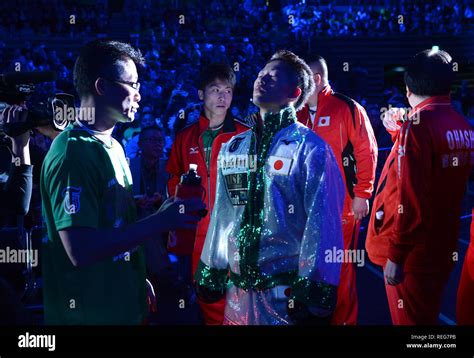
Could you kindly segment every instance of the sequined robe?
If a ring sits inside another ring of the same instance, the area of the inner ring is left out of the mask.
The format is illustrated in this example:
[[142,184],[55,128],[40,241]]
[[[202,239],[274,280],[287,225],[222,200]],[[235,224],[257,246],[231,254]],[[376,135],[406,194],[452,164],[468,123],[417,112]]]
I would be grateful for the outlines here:
[[[294,299],[312,308],[333,309],[336,302],[337,286],[339,282],[340,264],[330,253],[343,249],[341,218],[345,190],[336,160],[329,146],[312,131],[296,121],[294,107],[288,107],[278,113],[265,115],[263,137],[267,134],[268,148],[263,149],[254,129],[235,136],[221,147],[218,160],[216,199],[200,263],[195,276],[197,283],[213,290],[226,289],[225,324],[261,325],[292,324],[287,312],[287,307]],[[256,204],[248,194],[256,195],[251,184],[260,169],[261,191]],[[259,208],[258,212],[247,211],[252,203]]]

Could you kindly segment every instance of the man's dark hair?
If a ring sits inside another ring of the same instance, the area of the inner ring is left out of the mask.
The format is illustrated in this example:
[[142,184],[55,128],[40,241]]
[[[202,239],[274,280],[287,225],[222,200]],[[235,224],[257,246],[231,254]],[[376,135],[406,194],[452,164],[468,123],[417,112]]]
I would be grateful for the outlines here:
[[146,132],[153,131],[157,131],[161,133],[164,138],[164,134],[162,129],[156,125],[150,125],[152,126],[147,126],[141,129],[140,133],[139,134],[139,142],[142,141],[143,137]]
[[408,67],[405,73],[405,83],[409,90],[413,93],[420,96],[429,96],[446,95],[450,93],[452,84],[454,80],[454,73],[452,67],[452,57],[445,51],[424,50],[415,55]]
[[81,98],[87,95],[94,93],[94,84],[98,77],[104,76],[105,77],[118,78],[123,68],[119,64],[120,61],[132,60],[138,68],[144,65],[144,58],[139,50],[126,43],[117,41],[107,40],[100,39],[90,42],[82,48],[79,56],[76,61],[74,68],[74,87]]
[[276,61],[281,61],[286,64],[291,71],[291,75],[295,77],[295,86],[301,88],[301,94],[295,103],[294,106],[297,111],[303,107],[309,97],[315,89],[315,85],[312,72],[306,62],[292,52],[287,50],[279,50],[272,56],[269,62]]
[[202,70],[199,76],[198,83],[198,89],[204,91],[205,87],[207,86],[217,79],[224,81],[228,81],[233,89],[236,83],[236,76],[234,72],[230,66],[224,63],[211,63]]
[[316,64],[317,69],[318,67],[318,72],[321,76],[323,80],[323,83],[328,83],[328,69],[327,62],[322,56],[318,55],[314,55],[314,56],[310,58],[307,62],[308,65]]

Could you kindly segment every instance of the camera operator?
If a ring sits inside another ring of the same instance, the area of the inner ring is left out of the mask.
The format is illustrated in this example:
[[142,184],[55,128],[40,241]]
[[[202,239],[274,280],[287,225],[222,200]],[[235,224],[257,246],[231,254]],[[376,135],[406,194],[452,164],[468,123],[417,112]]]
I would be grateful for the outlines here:
[[[0,187],[0,226],[2,226],[3,218],[9,215],[24,215],[28,212],[32,191],[32,168],[29,150],[30,131],[26,132],[14,137],[4,137],[7,141],[11,139],[11,165],[8,178],[5,184]],[[0,298],[2,302],[0,313],[3,324],[32,324],[33,320],[21,303],[16,287],[21,285],[16,283],[19,281],[17,272],[9,267],[1,267],[0,272]],[[17,123],[26,121],[27,109],[23,106],[14,105],[6,108],[0,114],[0,121],[7,123]],[[6,167],[9,163],[1,163],[2,167]],[[10,151],[10,147],[4,146],[8,151]],[[0,231],[0,242],[2,239],[2,235]],[[5,245],[0,244],[1,248]]]
[[[7,182],[3,186],[0,191],[0,217],[13,214],[20,215],[24,215],[28,212],[32,189],[32,171],[33,167],[31,163],[29,150],[30,132],[26,131],[27,132],[11,138],[11,142],[12,162]],[[13,105],[4,109],[1,115],[1,120],[5,123],[16,123],[26,121],[27,111],[24,106]]]
[[[33,167],[30,155],[30,130],[26,130],[24,133],[14,136],[5,135],[7,145],[2,147],[11,153],[11,163],[7,181],[2,185],[0,183],[0,223],[6,216],[17,215],[23,216],[28,213],[32,192]],[[25,105],[13,105],[4,109],[0,114],[0,123],[9,124],[18,124],[27,121],[28,111]],[[50,125],[44,125],[35,128],[38,132],[52,140],[60,133]],[[8,163],[0,163],[3,168],[8,167]],[[8,143],[11,142],[11,148]]]
[[[5,183],[0,184],[0,230],[7,216],[24,216],[28,213],[33,189],[33,167],[30,155],[30,136],[31,130],[27,130],[20,134],[13,136],[3,135],[1,147],[8,155],[8,159],[2,159],[1,168],[10,168],[8,178]],[[1,324],[31,324],[35,323],[31,315],[24,307],[20,300],[20,295],[23,290],[24,283],[21,270],[11,265],[1,265],[0,270],[0,299],[2,303],[0,311]],[[27,121],[28,111],[25,105],[11,105],[0,112],[0,123],[7,125],[18,125]],[[35,127],[38,132],[52,140],[60,133],[50,125]],[[4,234],[0,231],[0,247],[5,247],[12,244]]]

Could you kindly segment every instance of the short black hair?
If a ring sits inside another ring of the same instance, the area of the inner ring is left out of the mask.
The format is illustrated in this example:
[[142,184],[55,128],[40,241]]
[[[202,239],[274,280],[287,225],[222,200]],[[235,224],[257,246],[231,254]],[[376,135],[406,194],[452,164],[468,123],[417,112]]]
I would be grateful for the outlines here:
[[323,80],[326,84],[328,81],[328,68],[327,61],[322,56],[318,55],[314,55],[314,56],[310,58],[307,62],[308,65],[314,64],[318,64],[317,65],[319,69],[319,73],[323,79]]
[[315,89],[315,85],[312,72],[310,68],[306,62],[301,58],[292,52],[287,50],[279,50],[274,54],[268,62],[277,61],[281,61],[285,63],[292,70],[295,80],[295,85],[301,89],[301,94],[297,100],[294,105],[296,111],[302,108],[306,102],[309,96],[313,93]]
[[116,65],[118,61],[124,61],[131,59],[135,64],[139,68],[143,66],[145,62],[140,50],[134,48],[129,44],[123,42],[117,41],[100,39],[89,42],[81,49],[80,54],[75,63],[73,83],[78,95],[82,98],[87,95],[94,93],[94,84],[97,78],[106,75],[108,71],[119,71],[118,75],[120,72],[120,67],[107,69],[107,68]]
[[429,96],[446,95],[450,93],[452,84],[454,80],[454,73],[452,67],[452,58],[447,52],[439,50],[425,50],[416,54],[408,66],[404,76],[406,85],[410,91],[416,95],[423,96]]
[[146,132],[155,130],[158,131],[164,136],[164,132],[163,131],[159,126],[155,125],[150,125],[152,126],[147,126],[141,129],[141,130],[139,134],[139,143],[143,138],[143,136]]
[[232,88],[234,88],[236,83],[236,77],[235,73],[230,66],[224,63],[211,63],[202,69],[199,76],[198,83],[198,90],[204,90],[206,86],[207,86],[217,79],[224,81],[228,81],[231,85]]

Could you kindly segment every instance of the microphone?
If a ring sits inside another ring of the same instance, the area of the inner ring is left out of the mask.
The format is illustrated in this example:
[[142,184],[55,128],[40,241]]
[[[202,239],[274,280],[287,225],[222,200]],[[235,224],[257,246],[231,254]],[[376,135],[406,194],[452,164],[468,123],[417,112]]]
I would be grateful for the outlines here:
[[55,81],[56,79],[56,73],[53,71],[30,71],[32,72],[27,71],[23,72],[24,71],[17,71],[13,72],[10,72],[0,76],[0,80],[7,86],[12,86],[22,84],[28,84],[48,82]]

